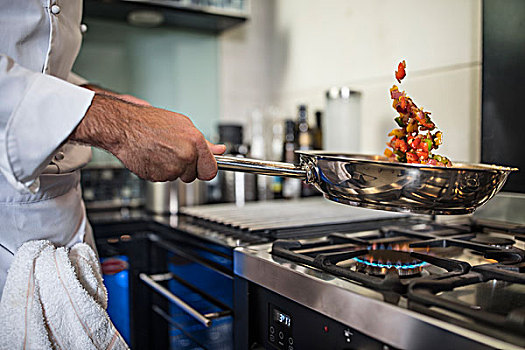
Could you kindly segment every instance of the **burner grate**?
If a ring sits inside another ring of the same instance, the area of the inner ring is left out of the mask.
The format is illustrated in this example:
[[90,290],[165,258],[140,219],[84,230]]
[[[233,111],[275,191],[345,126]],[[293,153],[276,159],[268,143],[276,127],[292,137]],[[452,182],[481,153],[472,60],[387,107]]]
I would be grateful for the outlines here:
[[[481,235],[474,233],[470,233],[468,234],[462,234],[453,236],[449,236],[444,238],[440,237],[432,238],[414,243],[410,243],[410,247],[457,247],[470,249],[483,254],[486,259],[492,259],[502,263],[519,263],[525,260],[525,251],[516,247],[505,245],[507,246],[501,247],[486,242],[483,243]],[[482,243],[478,243],[481,239]]]
[[[408,284],[411,279],[407,279],[401,278],[407,276],[399,269],[391,268],[385,269],[384,273],[371,273],[367,271],[353,270],[347,267],[338,265],[339,263],[373,254],[374,250],[361,249],[356,245],[352,247],[347,247],[346,251],[323,252],[317,248],[315,244],[304,244],[299,241],[275,241],[272,246],[272,254],[296,262],[315,267],[324,271],[359,283],[370,288],[380,291],[402,294],[406,292]],[[446,259],[426,254],[413,252],[398,252],[404,254],[405,259],[414,265],[421,264],[418,268],[422,268],[423,264],[438,267],[447,271],[440,274],[439,277],[444,277],[457,275],[466,273],[471,267],[468,263],[450,259]],[[397,303],[400,297],[393,298],[389,294],[385,301]],[[304,252],[311,252],[311,249],[316,249],[315,254],[307,254]],[[331,241],[326,241],[326,249],[329,249]],[[340,235],[336,238],[341,239]]]
[[[465,325],[467,319],[479,321],[479,323],[468,323],[468,326],[485,334],[497,334],[504,332],[506,338],[512,338],[513,342],[525,346],[525,300],[523,296],[525,289],[525,263],[515,265],[489,264],[474,266],[467,274],[436,280],[420,280],[411,282],[407,290],[408,304],[409,308],[453,323]],[[508,335],[509,330],[516,335]],[[471,297],[468,301],[462,300]]]

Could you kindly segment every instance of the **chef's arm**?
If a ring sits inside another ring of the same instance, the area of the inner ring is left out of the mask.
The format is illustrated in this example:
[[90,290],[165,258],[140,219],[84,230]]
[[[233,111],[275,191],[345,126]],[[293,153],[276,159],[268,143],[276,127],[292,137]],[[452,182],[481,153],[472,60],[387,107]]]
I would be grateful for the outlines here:
[[121,94],[111,90],[104,88],[92,83],[85,82],[77,85],[81,85],[80,86],[102,94],[113,96],[126,101],[129,102],[141,105],[150,106],[150,103],[144,100],[129,94]]
[[85,115],[93,99],[94,92],[74,85],[54,77],[29,70],[17,64],[12,58],[0,53],[0,172],[14,188],[20,191],[38,191],[38,177],[60,146],[68,137]]
[[96,92],[95,98],[87,114],[69,139],[108,150],[121,160],[126,167],[142,178],[151,181],[170,181],[180,177],[182,181],[190,182],[197,178],[204,180],[208,180],[216,176],[217,168],[213,153],[220,154],[224,152],[224,146],[216,146],[206,141],[203,136],[186,116],[150,106],[148,102],[130,95],[123,95],[88,82],[76,75],[70,75],[73,81],[88,89]]
[[131,95],[125,94],[121,94],[106,88],[100,86],[91,82],[79,75],[71,71],[68,76],[67,81],[74,84],[88,89],[98,93],[102,93],[108,95],[114,96],[129,102],[135,103],[141,105],[145,105],[150,106],[150,103],[144,100]]
[[213,154],[220,154],[224,152],[224,146],[210,144],[185,115],[153,107],[131,103],[122,99],[103,92],[97,92],[85,116],[70,136],[71,140],[105,149],[115,155],[129,169],[143,179],[154,181],[169,181],[179,178],[183,181],[190,182],[197,178],[204,180],[212,179],[216,175],[217,167]]
[[190,181],[197,177],[201,179],[210,179],[216,174],[216,164],[212,153],[222,153],[225,147],[209,144],[186,116],[156,108],[139,106],[105,94],[100,94],[46,74],[29,70],[19,65],[10,57],[0,53],[0,173],[16,190],[34,192],[39,188],[38,178],[60,146],[69,139],[100,147],[112,152],[131,170],[143,178],[156,181],[171,180],[178,177],[185,181]]

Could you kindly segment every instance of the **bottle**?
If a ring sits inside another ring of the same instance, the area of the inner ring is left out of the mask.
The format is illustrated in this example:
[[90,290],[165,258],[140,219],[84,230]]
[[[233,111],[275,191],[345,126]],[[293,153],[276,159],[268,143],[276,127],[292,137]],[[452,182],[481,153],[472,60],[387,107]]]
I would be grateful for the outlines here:
[[[208,182],[208,203],[234,203],[238,206],[243,206],[246,202],[255,200],[256,188],[255,174],[248,174],[240,172],[219,172],[217,176],[212,181]],[[226,154],[238,157],[248,157],[249,149],[248,145],[244,144],[243,126],[238,124],[226,124],[219,124],[219,143],[226,145]]]
[[[313,149],[313,137],[312,130],[308,123],[308,113],[306,105],[299,105],[298,109],[297,140],[297,146],[300,151],[308,151]],[[318,193],[312,185],[302,182],[301,184],[300,197],[309,197],[318,194]],[[299,160],[297,155],[296,162],[300,161]]]
[[[265,137],[265,125],[264,116],[261,110],[257,109],[252,111],[250,121],[249,133],[250,143],[250,157],[257,159],[266,159],[267,157],[266,147],[267,141]],[[256,193],[253,194],[255,199],[261,201],[268,200],[270,195],[269,186],[270,177],[263,175],[256,175],[250,174],[246,176],[256,182]]]
[[[289,119],[285,121],[285,127],[283,147],[283,157],[282,161],[289,163],[296,163],[296,158],[295,151],[297,146],[296,137],[296,125],[295,121]],[[282,182],[282,197],[289,199],[297,198],[300,196],[301,186],[301,180],[292,178],[284,178]]]
[[320,111],[316,111],[315,114],[316,126],[314,127],[312,131],[313,137],[313,149],[316,150],[322,150],[323,148],[323,144],[322,123],[322,112]]
[[302,151],[308,150],[312,150],[313,140],[311,130],[308,123],[308,116],[307,107],[304,105],[300,105],[298,108],[297,140],[298,145],[298,149]]
[[[284,131],[283,120],[275,118],[272,122],[272,130],[271,143],[270,160],[277,161],[283,161],[283,149]],[[282,189],[283,183],[283,178],[280,176],[272,176],[270,183],[271,199],[283,199]]]

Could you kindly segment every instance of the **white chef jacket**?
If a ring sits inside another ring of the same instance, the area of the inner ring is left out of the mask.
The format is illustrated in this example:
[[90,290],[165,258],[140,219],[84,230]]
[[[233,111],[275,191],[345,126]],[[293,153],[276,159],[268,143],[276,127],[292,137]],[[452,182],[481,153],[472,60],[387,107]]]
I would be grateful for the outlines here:
[[83,240],[85,232],[89,230],[79,184],[80,174],[78,169],[89,161],[91,156],[89,148],[64,142],[84,116],[91,103],[94,93],[68,82],[73,79],[70,72],[81,45],[81,28],[82,0],[0,0],[0,296],[13,255],[26,240],[47,239],[58,245],[70,246]]

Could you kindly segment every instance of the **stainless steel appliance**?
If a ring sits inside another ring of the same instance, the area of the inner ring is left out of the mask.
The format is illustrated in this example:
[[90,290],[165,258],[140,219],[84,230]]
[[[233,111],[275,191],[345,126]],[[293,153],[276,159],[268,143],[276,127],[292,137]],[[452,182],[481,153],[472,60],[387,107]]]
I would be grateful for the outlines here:
[[130,216],[127,221],[117,220],[106,213],[91,213],[91,217],[101,257],[126,256],[128,261],[130,325],[131,345],[133,349],[230,349],[234,347],[233,319],[245,317],[233,312],[234,287],[233,252],[235,248],[271,242],[279,238],[320,236],[336,230],[350,230],[354,227],[377,227],[379,223],[386,224],[407,219],[405,214],[381,212],[358,208],[351,208],[326,201],[321,198],[312,198],[303,200],[287,201],[251,202],[239,208],[232,204],[221,204],[182,208],[178,216]]
[[[496,202],[510,207],[487,207],[476,216],[439,218],[419,216],[392,223],[378,223],[376,228],[360,228],[357,224],[350,230],[333,229],[322,237],[280,240],[271,243],[237,248],[234,255],[235,289],[234,311],[236,315],[234,330],[237,349],[259,348],[278,349],[523,349],[525,343],[525,196],[516,195]],[[499,214],[522,213],[513,221]]]

